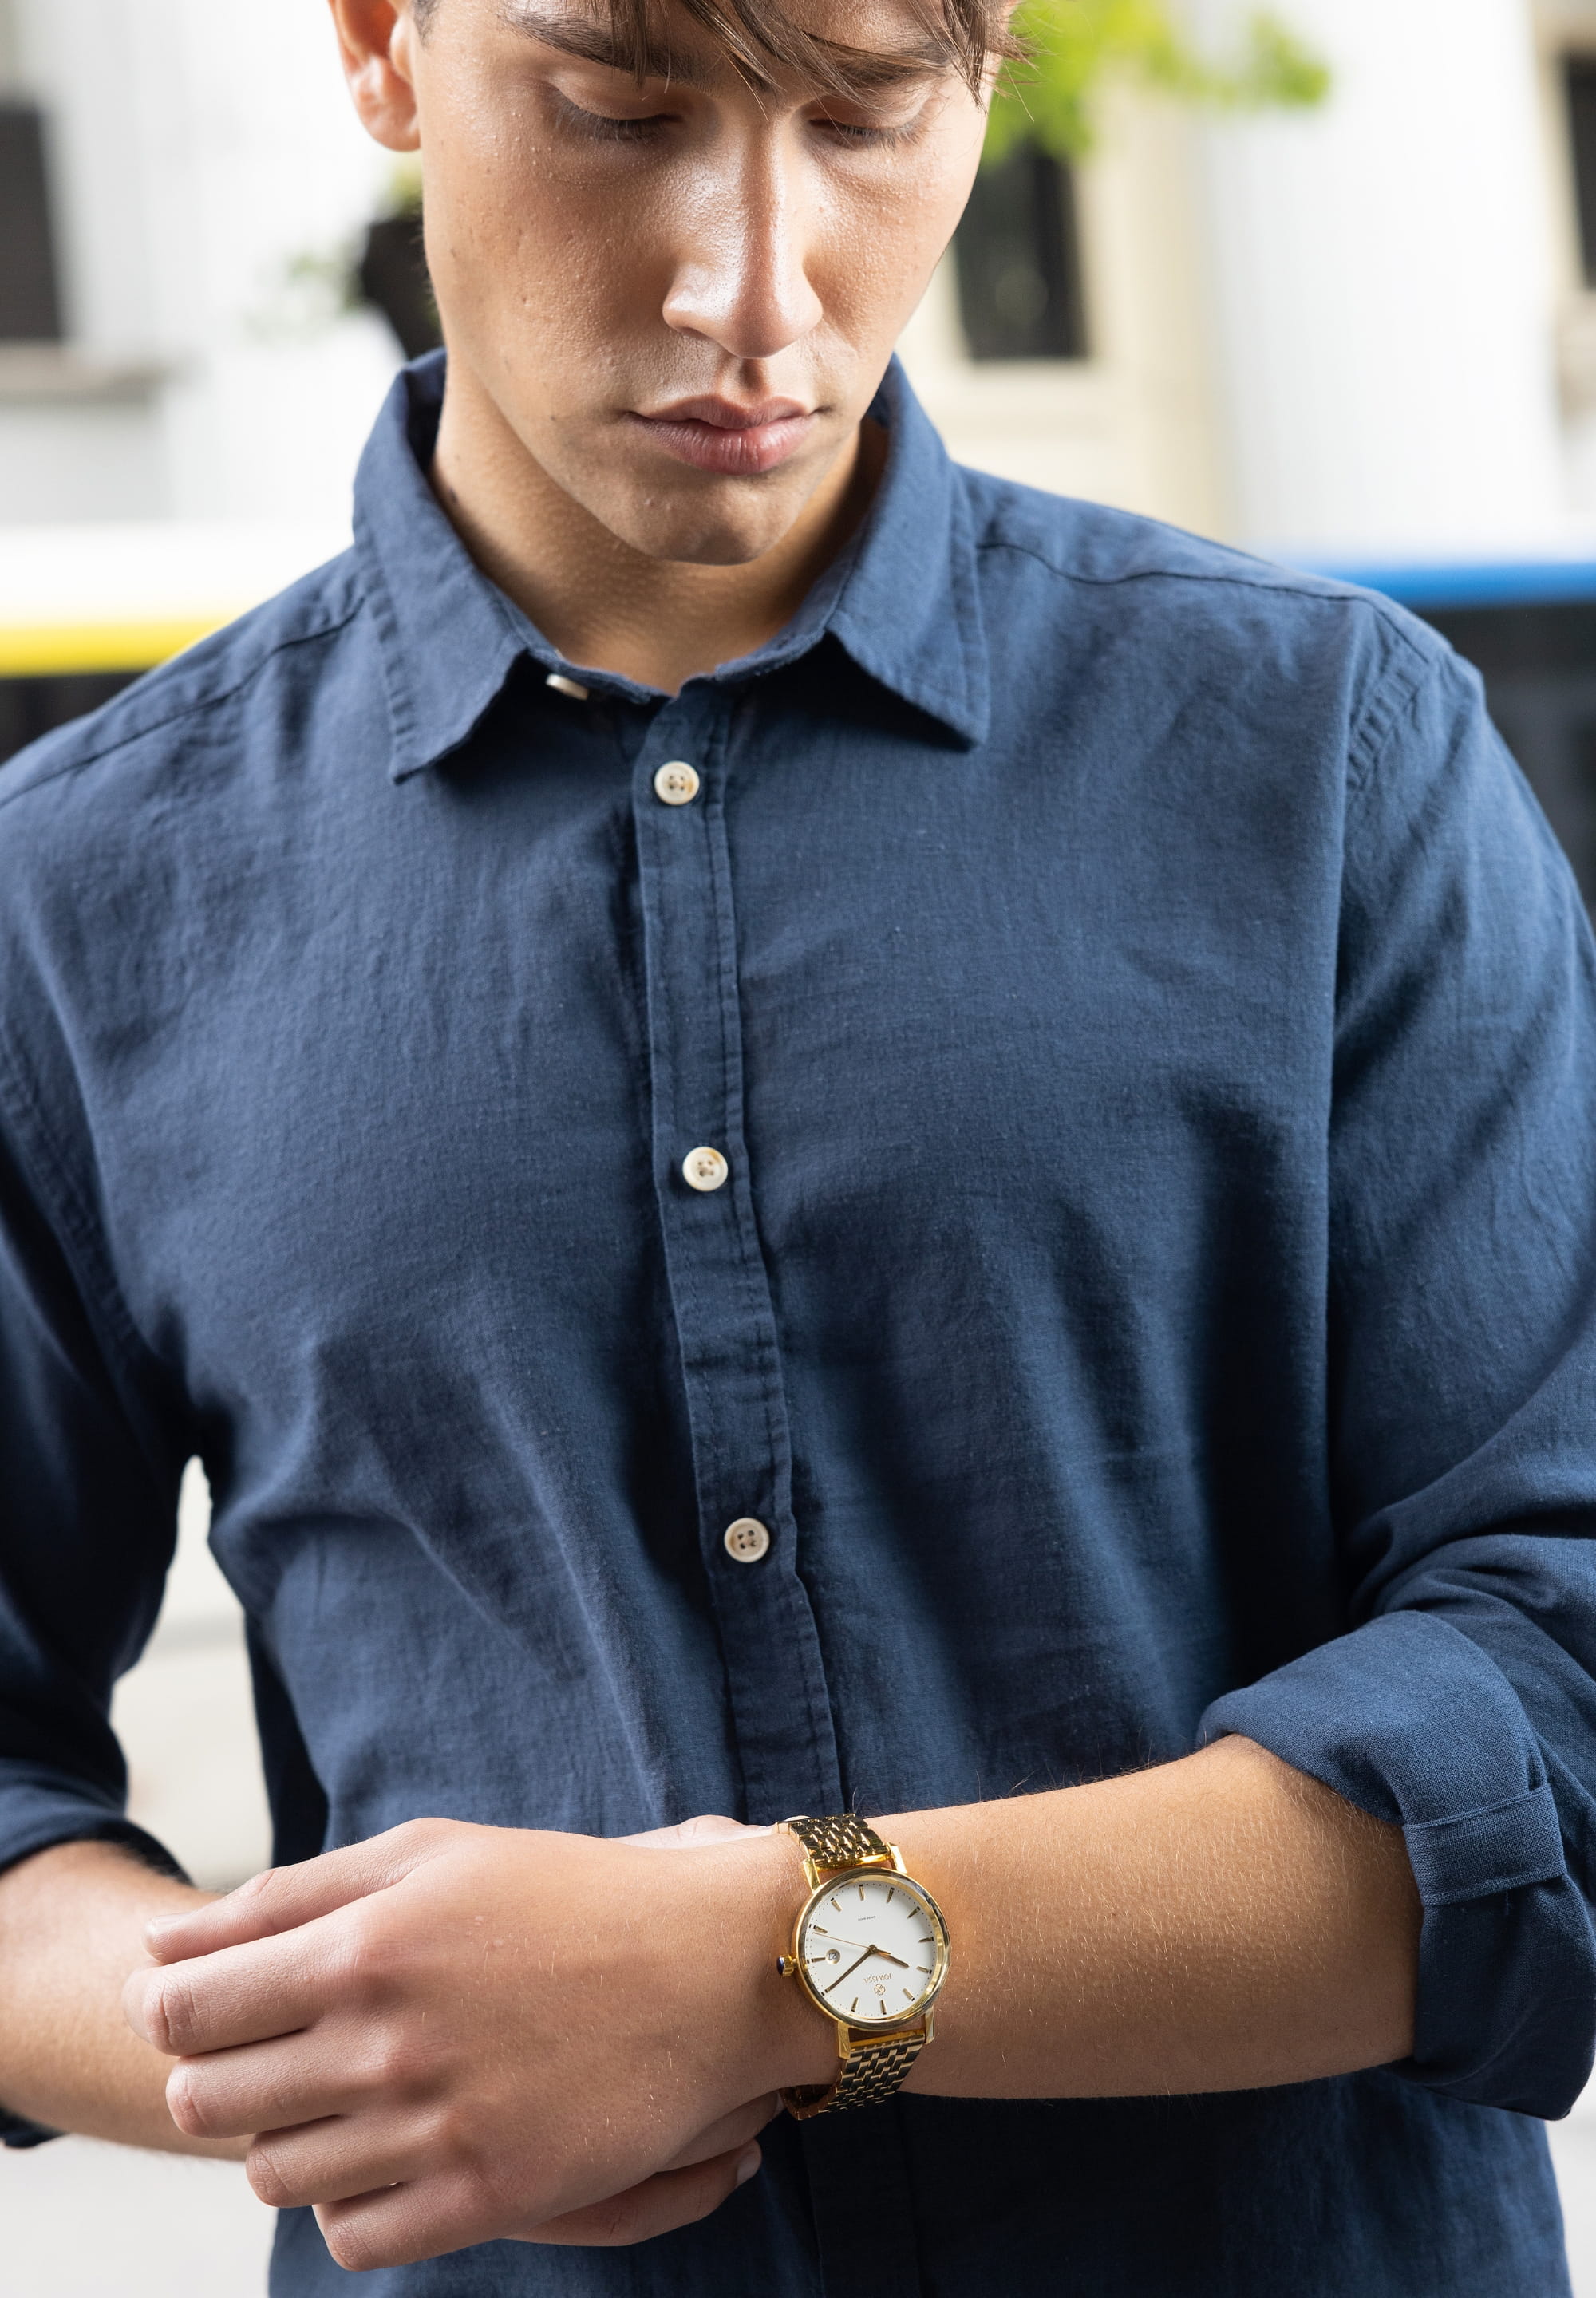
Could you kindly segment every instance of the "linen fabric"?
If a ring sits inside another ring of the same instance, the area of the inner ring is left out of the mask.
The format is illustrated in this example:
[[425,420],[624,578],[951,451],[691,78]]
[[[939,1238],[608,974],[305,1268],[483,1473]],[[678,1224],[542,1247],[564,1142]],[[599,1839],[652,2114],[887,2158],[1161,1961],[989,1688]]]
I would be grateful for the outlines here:
[[[915,2098],[770,2136],[765,2171],[708,2221],[628,2253],[500,2244],[365,2279],[377,2298],[530,2293],[647,2298],[1039,2298],[1042,2293],[1468,2298],[1566,2290],[1557,2203],[1540,2127],[1581,2089],[1595,2034],[1596,1019],[1591,938],[1564,861],[1485,715],[1477,681],[1432,633],[1379,598],[951,466],[896,367],[876,407],[891,447],[868,524],[775,641],[668,698],[562,658],[472,565],[426,483],[443,376],[435,359],[401,378],[361,466],[351,552],[0,772],[0,1863],[76,1837],[134,1840],[107,1701],[157,1615],[184,1463],[204,1460],[219,1559],[245,1608],[281,1860],[426,1814],[614,1835],[714,1810],[748,1817],[947,1806],[1112,1775],[1240,1731],[1405,1831],[1426,1905],[1417,2050],[1400,2068],[1253,2095],[1017,2104]],[[308,2213],[286,2215],[273,2273],[278,2298],[345,2290]],[[689,1187],[682,1161],[701,1145],[728,1161],[724,1187]],[[744,1516],[773,1535],[751,1565],[722,1544]],[[663,804],[654,774],[690,763],[698,796]]]

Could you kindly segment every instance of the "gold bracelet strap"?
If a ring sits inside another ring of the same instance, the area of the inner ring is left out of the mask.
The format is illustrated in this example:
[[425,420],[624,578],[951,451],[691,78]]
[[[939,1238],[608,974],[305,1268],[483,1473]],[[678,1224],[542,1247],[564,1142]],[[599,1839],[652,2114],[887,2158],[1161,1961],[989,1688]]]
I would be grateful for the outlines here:
[[789,1832],[799,1841],[818,1867],[831,1871],[864,1865],[892,1864],[892,1847],[864,1821],[850,1814],[814,1818],[798,1814],[781,1823],[781,1831]]
[[[781,2092],[782,2104],[796,2119],[804,2120],[854,2107],[883,2103],[896,2093],[930,2038],[923,2018],[915,2027],[885,2036],[850,2029],[838,2079],[830,2084],[796,2087]],[[892,1846],[859,1817],[846,1814],[821,1817],[794,1816],[780,1825],[801,1844],[813,1873],[847,1872],[866,1867],[893,1868],[897,1864]]]
[[803,2120],[857,2106],[883,2103],[895,2095],[928,2040],[923,2027],[879,2040],[860,2041],[848,2057],[837,2081],[830,2085],[795,2087],[781,2093],[782,2103],[793,2118]]

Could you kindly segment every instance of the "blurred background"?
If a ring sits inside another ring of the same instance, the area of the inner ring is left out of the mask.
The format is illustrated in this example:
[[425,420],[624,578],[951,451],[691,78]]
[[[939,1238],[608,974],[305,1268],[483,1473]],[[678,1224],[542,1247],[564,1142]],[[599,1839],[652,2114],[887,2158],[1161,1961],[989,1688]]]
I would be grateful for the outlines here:
[[[1278,558],[1375,582],[1435,621],[1484,672],[1498,719],[1596,898],[1596,0],[1288,0],[1262,18],[1228,0],[1030,0],[1035,59],[1004,95],[970,212],[902,346],[914,379],[956,455],[988,470],[1148,512]],[[346,103],[322,0],[0,0],[0,758],[343,547],[354,460],[396,365],[435,328],[419,247],[420,178],[366,143]],[[270,2223],[236,2172],[70,2141],[0,2157],[0,2287],[12,2298],[260,2294]],[[205,1546],[209,1499],[196,1464],[185,1487],[178,1560],[156,1636],[117,1699],[136,1813],[203,1882],[226,1887],[266,1863],[268,1841],[238,1611]],[[1596,2298],[1596,2109],[1553,2131],[1580,2298]]]

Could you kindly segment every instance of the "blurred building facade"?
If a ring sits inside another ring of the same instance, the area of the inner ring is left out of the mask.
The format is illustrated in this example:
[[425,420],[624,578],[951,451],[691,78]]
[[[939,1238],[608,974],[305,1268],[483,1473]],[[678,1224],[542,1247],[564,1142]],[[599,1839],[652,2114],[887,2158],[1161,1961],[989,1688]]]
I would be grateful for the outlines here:
[[[997,234],[996,274],[960,286],[947,266],[909,331],[905,351],[955,450],[975,462],[1264,546],[1342,556],[1554,547],[1596,521],[1596,0],[1288,0],[1288,20],[1333,65],[1335,95],[1318,114],[1209,120],[1128,92],[1107,103],[1098,153],[1076,173],[1063,221],[1045,197]],[[0,521],[266,520],[325,528],[343,517],[352,459],[393,362],[393,338],[375,314],[339,310],[335,276],[381,202],[388,161],[360,136],[343,93],[322,0],[280,0],[266,21],[243,0],[0,0],[0,191],[8,252],[0,253]],[[1221,50],[1235,29],[1241,0],[1184,0],[1194,35]],[[1019,323],[1004,343],[1003,291]]]

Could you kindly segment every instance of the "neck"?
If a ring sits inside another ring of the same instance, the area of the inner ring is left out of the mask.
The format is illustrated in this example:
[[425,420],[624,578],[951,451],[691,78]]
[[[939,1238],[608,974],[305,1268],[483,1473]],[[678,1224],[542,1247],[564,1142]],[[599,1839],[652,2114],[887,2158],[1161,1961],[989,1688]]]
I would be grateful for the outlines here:
[[813,583],[859,525],[880,474],[886,442],[873,423],[855,432],[786,535],[753,561],[727,566],[654,558],[626,545],[552,480],[462,362],[451,368],[431,476],[435,493],[476,563],[573,664],[607,670],[672,694],[688,679],[753,651],[786,625]]

